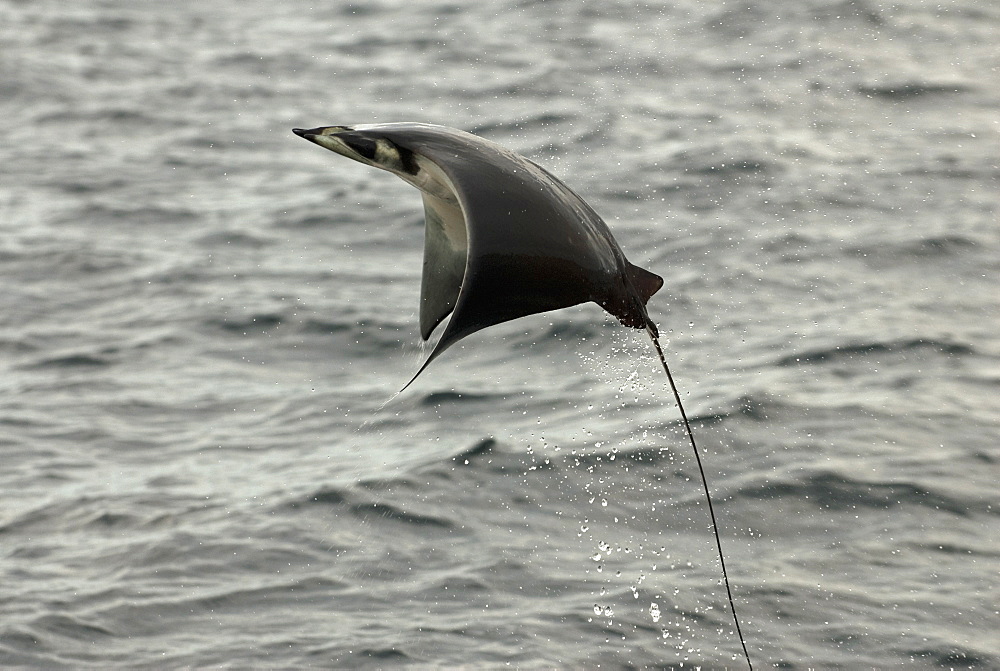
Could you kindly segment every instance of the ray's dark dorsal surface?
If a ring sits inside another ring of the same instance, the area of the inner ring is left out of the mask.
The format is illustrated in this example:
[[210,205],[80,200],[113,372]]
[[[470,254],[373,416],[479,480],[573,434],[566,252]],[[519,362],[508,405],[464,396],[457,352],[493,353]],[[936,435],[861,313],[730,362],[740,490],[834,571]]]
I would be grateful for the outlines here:
[[410,383],[449,346],[476,331],[516,318],[593,301],[627,326],[648,331],[666,373],[696,458],[706,493],[728,597],[747,664],[752,667],[733,602],[711,499],[700,456],[678,393],[658,341],[658,330],[647,313],[646,302],[664,285],[661,277],[630,263],[600,216],[568,186],[543,168],[501,146],[464,131],[421,123],[380,124],[293,129],[294,133],[325,148],[362,163],[391,172],[422,191],[425,214],[425,241],[420,306],[420,329],[424,341],[450,313],[451,317],[433,350]]

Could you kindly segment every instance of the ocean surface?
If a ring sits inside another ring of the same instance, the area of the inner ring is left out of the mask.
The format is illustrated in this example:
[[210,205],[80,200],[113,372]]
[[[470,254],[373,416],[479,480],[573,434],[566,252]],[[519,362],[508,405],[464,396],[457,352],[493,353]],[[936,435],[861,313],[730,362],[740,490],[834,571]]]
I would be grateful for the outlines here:
[[666,278],[650,303],[705,460],[743,631],[757,669],[1000,669],[1000,8],[994,0],[636,2],[565,0],[266,2],[0,1],[0,666],[63,668],[743,668],[697,470],[666,381],[647,339],[591,305],[521,319],[468,337],[397,396],[429,351],[417,332],[423,217],[419,193],[391,175],[349,161],[294,137],[291,127],[419,120],[457,127],[507,145],[556,173],[601,212],[632,261]]

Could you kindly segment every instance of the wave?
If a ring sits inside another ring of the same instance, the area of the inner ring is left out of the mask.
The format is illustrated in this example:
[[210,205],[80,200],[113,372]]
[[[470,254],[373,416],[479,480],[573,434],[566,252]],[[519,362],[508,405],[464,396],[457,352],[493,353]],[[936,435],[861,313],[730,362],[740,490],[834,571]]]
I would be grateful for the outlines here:
[[918,338],[914,339],[840,345],[789,355],[778,360],[775,365],[784,366],[796,366],[804,364],[811,364],[883,354],[895,354],[921,350],[929,350],[951,356],[962,356],[974,354],[975,350],[969,345],[933,339]]
[[263,310],[239,316],[228,315],[206,319],[205,325],[212,329],[242,336],[257,335],[265,335],[280,327],[289,329],[296,333],[325,336],[337,333],[352,332],[356,340],[378,350],[399,348],[399,335],[406,327],[402,325],[385,321],[364,320],[356,321],[346,319],[340,320],[315,317],[302,318],[297,314],[303,311],[301,306],[285,311],[273,311]]
[[330,334],[351,329],[353,322],[337,321],[315,317],[304,319],[300,326],[300,330],[306,333]]
[[552,316],[553,321],[542,334],[536,330],[523,334],[515,334],[510,337],[512,347],[519,349],[535,346],[539,341],[551,339],[574,341],[589,341],[599,336],[602,330],[607,330],[609,326],[617,328],[617,324],[603,318],[593,322],[587,321],[578,314],[576,319]]
[[492,438],[488,438],[480,441],[468,449],[455,455],[451,461],[468,463],[484,455],[492,454],[498,442]]
[[903,81],[874,84],[862,84],[855,86],[855,91],[866,96],[894,101],[908,100],[913,98],[933,95],[954,94],[964,93],[973,90],[971,86],[963,83],[942,83],[911,81]]
[[350,665],[349,660],[354,659],[354,663],[358,663],[361,659],[381,662],[379,663],[399,664],[417,661],[409,655],[393,647],[386,647],[384,648],[365,648],[361,649],[356,652],[351,651],[347,657],[341,660]]
[[909,547],[913,548],[923,553],[932,552],[947,555],[970,556],[976,556],[987,557],[995,559],[1000,558],[1000,553],[986,549],[944,542],[910,542],[904,544]]
[[425,395],[420,399],[419,404],[426,407],[435,407],[446,404],[459,403],[473,403],[503,399],[507,397],[503,394],[489,394],[446,391],[440,392],[432,392]]
[[115,633],[106,628],[86,622],[80,618],[61,614],[50,614],[38,618],[33,624],[32,629],[51,635],[85,641],[92,643],[101,638],[115,636]]
[[488,137],[492,134],[501,133],[523,133],[526,127],[541,126],[548,126],[556,124],[569,124],[577,121],[577,115],[562,114],[545,111],[521,118],[515,121],[506,119],[486,122],[470,128],[469,132],[473,134]]
[[28,369],[69,368],[92,368],[108,366],[115,362],[108,357],[87,353],[68,353],[66,354],[53,356],[40,359],[24,367]]
[[196,222],[200,216],[190,209],[179,207],[163,207],[145,204],[117,205],[91,204],[67,215],[67,223],[76,223],[80,221],[95,222],[102,224],[118,222],[133,226],[154,226]]
[[933,236],[890,245],[852,247],[844,250],[846,254],[864,258],[882,256],[896,258],[903,256],[920,258],[935,257],[949,257],[978,248],[980,243],[971,237],[954,234]]
[[754,499],[793,498],[810,501],[813,505],[830,510],[854,510],[858,508],[880,509],[885,510],[904,505],[926,507],[962,516],[969,516],[968,506],[952,497],[948,497],[916,484],[905,482],[871,482],[856,480],[832,471],[820,471],[807,476],[802,480],[771,482],[742,486],[736,495]]
[[563,463],[571,461],[574,466],[591,468],[597,466],[606,466],[610,464],[615,464],[629,468],[636,465],[655,466],[664,461],[671,461],[674,454],[673,448],[663,447],[648,447],[608,452],[593,452],[575,455],[566,458]]
[[950,669],[960,668],[964,669],[985,668],[993,668],[994,661],[987,656],[982,656],[970,650],[958,648],[953,645],[943,649],[938,649],[927,647],[904,650],[900,652],[914,660],[921,660],[930,661],[935,666]]
[[[396,505],[380,501],[356,500],[369,495],[360,491],[325,487],[310,495],[285,504],[289,508],[299,508],[319,505],[345,509],[352,515],[365,521],[387,521],[420,527],[430,527],[446,529],[452,529],[455,525],[452,521],[440,516],[405,510]],[[364,487],[373,488],[390,483],[389,479],[362,483]],[[403,477],[390,481],[397,484],[408,482],[407,478]]]
[[290,508],[298,508],[310,505],[341,505],[348,502],[349,496],[344,490],[325,487],[306,497],[289,503],[285,505]]
[[716,146],[690,150],[682,150],[673,155],[671,162],[672,166],[686,174],[721,177],[739,177],[756,174],[777,172],[780,166],[764,155],[764,151],[753,148]]
[[113,106],[84,109],[61,109],[57,112],[41,114],[35,117],[35,123],[42,125],[49,124],[65,127],[69,124],[76,125],[90,123],[112,126],[124,132],[123,126],[132,126],[135,132],[156,128],[183,127],[183,123],[168,114],[162,114],[147,107],[128,108]]
[[259,249],[273,244],[273,241],[263,237],[253,235],[242,231],[224,230],[203,235],[197,241],[205,246],[220,247],[230,246],[251,249]]
[[285,323],[285,319],[281,314],[270,312],[262,312],[238,318],[226,317],[207,320],[209,325],[224,331],[248,335],[252,332],[256,334],[263,334]]
[[[799,414],[803,411],[800,407],[780,402],[769,394],[763,392],[741,395],[729,401],[716,411],[689,415],[689,421],[692,427],[715,425],[733,419],[746,419],[757,422],[773,421],[778,414],[792,410]],[[676,419],[672,424],[680,426],[680,420]]]
[[369,521],[373,517],[383,520],[424,527],[434,527],[446,529],[452,529],[456,526],[452,521],[440,516],[410,512],[383,502],[374,502],[363,504],[357,504],[350,507],[350,511],[356,516]]

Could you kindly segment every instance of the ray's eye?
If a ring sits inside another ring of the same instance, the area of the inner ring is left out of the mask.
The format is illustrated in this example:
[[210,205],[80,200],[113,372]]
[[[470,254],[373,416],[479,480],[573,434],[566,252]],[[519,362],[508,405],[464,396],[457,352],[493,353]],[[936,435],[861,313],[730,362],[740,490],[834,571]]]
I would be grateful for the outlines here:
[[343,138],[347,145],[361,156],[369,160],[375,160],[376,148],[376,142],[369,138],[361,136],[350,136]]

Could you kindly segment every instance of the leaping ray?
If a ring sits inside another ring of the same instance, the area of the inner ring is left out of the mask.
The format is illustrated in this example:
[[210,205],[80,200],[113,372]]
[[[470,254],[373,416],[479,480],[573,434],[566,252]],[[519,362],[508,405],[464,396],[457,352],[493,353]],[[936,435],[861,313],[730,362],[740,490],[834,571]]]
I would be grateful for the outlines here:
[[425,213],[425,242],[420,307],[420,331],[425,341],[450,312],[452,316],[438,342],[416,376],[450,346],[462,338],[487,327],[524,316],[594,301],[629,327],[657,330],[646,311],[645,303],[663,284],[662,278],[629,263],[603,220],[572,190],[540,166],[496,144],[460,130],[418,123],[394,123],[347,127],[339,126],[292,131],[316,144],[360,162],[392,172],[422,191]]
[[658,331],[647,312],[646,303],[663,285],[662,277],[631,264],[599,215],[563,182],[533,162],[497,144],[459,130],[419,122],[293,129],[294,133],[325,148],[362,163],[391,172],[422,191],[425,214],[425,242],[420,307],[420,331],[424,341],[450,313],[451,317],[430,355],[407,385],[452,344],[476,331],[516,318],[593,301],[627,326],[648,331],[666,373],[695,454],[708,501],[729,602],[748,666],[752,667],[734,605],[707,482],[688,419],[658,341]]

